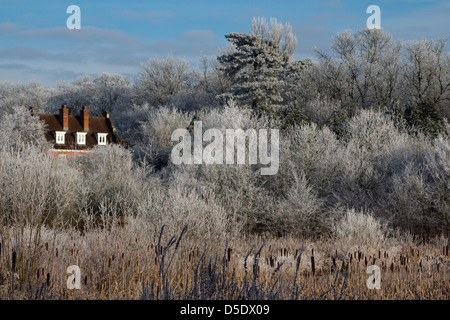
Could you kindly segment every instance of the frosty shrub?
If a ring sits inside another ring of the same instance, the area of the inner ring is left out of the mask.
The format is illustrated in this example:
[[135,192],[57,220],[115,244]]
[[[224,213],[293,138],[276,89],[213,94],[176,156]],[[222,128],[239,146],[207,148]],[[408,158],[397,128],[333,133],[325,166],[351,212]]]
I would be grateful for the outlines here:
[[0,213],[3,223],[15,223],[19,225],[35,226],[44,224],[61,226],[66,223],[72,223],[77,214],[75,206],[79,192],[83,184],[78,171],[69,167],[60,167],[54,157],[33,146],[28,146],[22,152],[14,153],[0,150]]
[[142,123],[139,129],[143,135],[154,143],[159,148],[164,148],[171,147],[176,143],[170,140],[172,133],[175,129],[188,127],[187,126],[193,115],[189,113],[183,113],[175,108],[163,107],[157,109],[153,109],[148,116],[148,120]]
[[350,245],[367,246],[376,246],[382,244],[389,235],[389,230],[385,224],[371,215],[371,214],[358,211],[352,208],[347,210],[342,218],[334,227],[334,235],[337,240]]
[[190,66],[186,60],[179,59],[169,56],[164,59],[154,58],[150,59],[146,62],[141,64],[142,69],[134,86],[134,96],[133,98],[135,103],[149,103],[156,106],[161,106],[170,104],[173,97],[186,85],[189,78],[189,72]]
[[[401,132],[395,125],[394,121],[384,114],[378,111],[363,110],[350,120],[349,120],[347,128],[348,140],[349,138],[348,145],[352,152],[359,156],[365,157],[369,160],[379,160],[382,155],[387,153],[392,150],[404,145],[409,142],[406,132]],[[373,163],[376,165],[380,163]]]
[[392,174],[392,169],[399,165],[392,160],[391,154],[396,154],[397,160],[401,162],[401,167],[404,159],[404,154],[400,151],[407,149],[411,139],[407,135],[396,128],[394,122],[385,115],[376,111],[364,110],[349,120],[346,131],[345,141],[342,142],[342,150],[334,156],[339,163],[338,168],[338,173],[334,182],[334,191],[335,202],[345,206],[354,207],[372,207],[378,199],[377,193],[384,188],[383,184],[388,177]]
[[277,190],[281,190],[292,183],[292,178],[296,176],[304,175],[318,193],[318,196],[324,198],[329,196],[332,191],[330,185],[337,172],[339,164],[337,160],[338,156],[341,151],[341,146],[334,133],[326,127],[319,129],[315,123],[294,129],[282,137],[280,143],[280,171],[276,178],[279,179]]
[[450,172],[450,147],[449,140],[441,136],[435,140],[433,145],[428,147],[426,151],[411,162],[405,164],[404,168],[392,175],[392,192],[385,197],[390,201],[390,209],[393,214],[395,224],[416,233],[425,233],[432,234],[437,232],[448,231],[450,226],[450,196],[449,198],[450,182],[449,178]]
[[316,124],[320,127],[324,125],[331,126],[333,122],[333,117],[335,113],[340,107],[340,101],[334,101],[327,97],[321,97],[320,95],[313,100],[306,103],[304,107],[304,113],[310,122],[314,122]]
[[187,128],[192,118],[192,114],[188,112],[183,112],[175,108],[167,107],[163,107],[155,108],[145,104],[141,106],[135,105],[128,111],[124,111],[120,113],[115,113],[122,123],[120,129],[121,137],[125,138],[129,145],[134,151],[136,156],[147,159],[151,163],[158,166],[166,165],[172,148],[177,143],[171,141],[172,132],[176,129],[181,128]]
[[85,192],[84,198],[86,199],[87,210],[91,210],[95,213],[99,213],[101,204],[107,204],[116,210],[118,215],[132,214],[135,210],[139,202],[142,201],[148,187],[146,181],[147,167],[139,167],[133,162],[133,158],[131,152],[118,145],[109,145],[107,146],[99,146],[94,149],[91,155],[80,159],[78,165],[83,172]]
[[135,149],[150,160],[152,163],[161,164],[159,163],[167,164],[172,147],[177,143],[171,141],[171,136],[173,131],[179,128],[186,128],[191,120],[192,116],[190,113],[184,113],[174,108],[164,107],[156,109],[152,109],[149,114],[147,120],[141,122],[137,128],[135,133],[139,140],[139,143]]
[[56,91],[49,100],[47,108],[47,112],[52,112],[62,104],[66,104],[71,114],[77,114],[82,106],[86,105],[91,115],[97,116],[101,116],[104,109],[110,112],[130,104],[131,98],[131,80],[123,75],[104,73],[95,79],[89,76],[82,76],[69,83],[63,81],[59,82]]
[[[195,178],[198,185],[213,191],[227,212],[229,219],[233,220],[238,226],[237,228],[243,228],[247,231],[252,230],[267,230],[270,226],[275,203],[270,187],[265,186],[266,179],[260,175],[260,165],[250,165],[246,164],[238,165],[217,165],[185,166],[187,167],[174,166],[173,175],[176,176],[182,172],[190,172],[191,179]],[[275,123],[266,117],[257,118],[252,116],[251,110],[238,108],[232,101],[221,108],[206,111],[197,115],[196,119],[202,122],[203,131],[212,128],[220,129],[224,134],[226,129],[255,129],[276,127]],[[246,153],[246,160],[248,156],[248,147]],[[224,155],[226,149],[224,145]]]
[[232,100],[230,100],[221,108],[212,109],[205,113],[199,120],[201,120],[203,129],[205,131],[211,128],[216,128],[223,131],[227,129],[241,129],[245,130],[252,127],[251,110],[243,108],[236,103]]
[[174,233],[188,225],[188,229],[187,236],[201,241],[224,241],[226,237],[231,235],[231,229],[230,222],[227,218],[227,212],[220,204],[220,202],[212,191],[207,189],[200,190],[196,188],[191,188],[190,180],[192,185],[196,185],[195,180],[190,176],[188,172],[179,172],[169,183],[164,185],[155,181],[151,184],[151,188],[147,190],[145,199],[138,204],[137,216],[142,219],[153,233],[157,233],[161,226],[165,225],[167,232]]
[[177,183],[197,191],[198,194],[212,194],[208,198],[214,197],[217,201],[225,210],[226,214],[225,216],[234,228],[246,234],[251,230],[267,230],[272,218],[271,215],[274,210],[274,200],[263,186],[259,170],[256,169],[249,165],[204,165],[200,166],[192,166],[178,167],[173,176]]
[[111,112],[111,116],[115,121],[115,126],[119,133],[121,138],[128,130],[132,128],[141,121],[147,119],[151,109],[155,108],[146,103],[141,105],[135,104],[131,104],[125,108],[119,108],[115,109]]
[[0,120],[6,113],[11,113],[16,106],[22,106],[25,108],[35,107],[37,112],[43,111],[47,105],[49,99],[54,92],[53,90],[44,88],[41,83],[32,81],[24,84],[9,82],[4,82],[0,81]]
[[322,213],[320,200],[317,197],[312,187],[308,183],[304,175],[298,176],[294,173],[293,183],[289,187],[286,197],[281,199],[278,204],[274,213],[275,227],[279,234],[290,235],[298,237],[301,236],[316,236],[324,233],[326,224],[325,217]]
[[32,116],[31,111],[22,106],[13,106],[9,113],[5,113],[0,119],[0,150],[11,150],[18,151],[23,150],[28,145],[33,145],[42,149],[42,150],[48,146],[44,134],[44,125],[37,116]]

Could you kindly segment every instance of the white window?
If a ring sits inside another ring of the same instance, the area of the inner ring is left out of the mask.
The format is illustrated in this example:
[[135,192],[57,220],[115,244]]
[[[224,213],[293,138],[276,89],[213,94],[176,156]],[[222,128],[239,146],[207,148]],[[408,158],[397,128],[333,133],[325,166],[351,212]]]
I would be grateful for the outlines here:
[[107,133],[98,133],[97,136],[98,144],[101,145],[106,145],[107,143],[106,136],[107,138]]
[[55,139],[57,144],[64,144],[65,142],[65,136],[66,132],[64,131],[56,131],[55,134]]
[[84,132],[77,132],[75,133],[77,144],[80,145],[85,145],[86,143],[86,134],[88,133]]

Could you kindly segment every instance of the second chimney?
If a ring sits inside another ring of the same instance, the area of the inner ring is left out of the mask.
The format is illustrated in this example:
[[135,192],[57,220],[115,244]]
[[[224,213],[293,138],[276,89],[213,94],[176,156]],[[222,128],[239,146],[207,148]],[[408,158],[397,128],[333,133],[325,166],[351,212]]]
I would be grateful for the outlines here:
[[80,117],[81,123],[85,132],[89,131],[89,113],[86,106],[83,106],[81,111],[80,112]]
[[65,104],[61,107],[59,115],[60,117],[60,121],[64,131],[68,131],[68,110]]

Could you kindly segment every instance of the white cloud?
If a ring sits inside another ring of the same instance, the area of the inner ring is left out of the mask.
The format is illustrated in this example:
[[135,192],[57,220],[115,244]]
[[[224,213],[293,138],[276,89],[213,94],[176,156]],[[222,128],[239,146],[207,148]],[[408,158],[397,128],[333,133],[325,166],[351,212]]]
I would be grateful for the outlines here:
[[405,13],[400,13],[394,16],[389,17],[383,16],[383,10],[382,8],[381,25],[385,30],[393,34],[394,38],[406,40],[427,38],[429,39],[444,38],[449,36],[450,24],[450,3],[443,3],[441,4],[418,10]]
[[199,42],[203,42],[212,41],[216,39],[216,37],[213,31],[209,30],[187,30],[181,34],[179,38],[182,40],[188,41]]
[[59,27],[44,29],[35,29],[19,32],[13,35],[14,37],[31,38],[35,39],[40,38],[48,40],[57,41],[63,40],[76,41],[85,44],[98,45],[98,44],[107,42],[112,43],[117,43],[131,45],[141,45],[144,43],[139,39],[127,34],[121,30],[115,29],[100,28],[91,26],[82,26],[81,29],[70,30],[65,27]]
[[340,0],[330,0],[321,4],[323,5],[321,6],[328,8],[338,8],[342,7],[342,1]]
[[192,62],[199,60],[202,55],[213,55],[217,53],[219,45],[213,32],[209,30],[187,30],[173,40],[147,42],[126,33],[121,30],[84,26],[79,30],[69,30],[64,27],[28,30],[20,30],[6,36],[17,42],[23,43],[26,45],[3,45],[3,49],[0,49],[0,80],[24,81],[39,80],[45,83],[55,82],[57,79],[72,80],[81,74],[100,74],[104,72],[127,74],[137,74],[140,69],[140,63],[151,57],[159,57],[163,58],[170,54],[180,58],[184,58]]
[[[12,47],[14,48],[2,49],[0,51],[0,60],[18,60],[33,61],[37,60],[56,61],[67,61],[67,54],[59,51],[55,52],[47,52],[40,50],[27,47]],[[70,57],[72,61],[82,61],[82,55]]]
[[[17,63],[0,63],[0,68],[3,80],[18,82],[29,81],[34,81],[41,82],[45,86],[54,87],[58,80],[73,80],[85,73],[77,72],[63,68],[59,67],[52,68],[50,67],[33,67],[27,64]],[[93,76],[96,76],[96,74],[89,74]]]
[[8,31],[15,30],[19,28],[19,25],[14,23],[8,22],[4,22],[6,23],[0,23],[0,32],[4,31]]
[[165,22],[174,18],[175,14],[174,12],[165,10],[160,10],[140,11],[123,10],[121,11],[116,11],[112,13],[122,17],[123,17],[135,20],[148,20],[154,23],[161,23]]

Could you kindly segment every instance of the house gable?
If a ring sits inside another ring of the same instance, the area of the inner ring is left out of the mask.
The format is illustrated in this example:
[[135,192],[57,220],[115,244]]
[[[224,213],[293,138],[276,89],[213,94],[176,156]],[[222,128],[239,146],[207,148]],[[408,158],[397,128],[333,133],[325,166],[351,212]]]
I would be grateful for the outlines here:
[[[50,114],[36,114],[46,125],[46,132],[45,134],[46,140],[52,143],[52,150],[66,154],[72,152],[77,154],[87,152],[91,149],[99,144],[98,137],[106,135],[106,144],[113,144],[111,143],[121,144],[126,147],[126,142],[118,138],[114,125],[109,116],[109,112],[104,112],[103,117],[99,116],[89,116],[87,108],[84,106],[80,112],[81,116],[75,115],[68,115],[66,106],[64,104],[60,110],[60,115]],[[64,139],[64,143],[56,143],[55,136],[55,132],[65,132]],[[85,135],[84,144],[77,144],[77,135]],[[67,127],[63,127],[63,122],[66,122]]]

